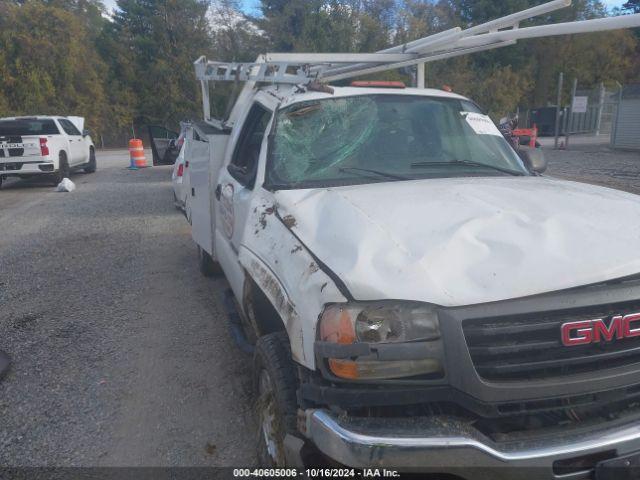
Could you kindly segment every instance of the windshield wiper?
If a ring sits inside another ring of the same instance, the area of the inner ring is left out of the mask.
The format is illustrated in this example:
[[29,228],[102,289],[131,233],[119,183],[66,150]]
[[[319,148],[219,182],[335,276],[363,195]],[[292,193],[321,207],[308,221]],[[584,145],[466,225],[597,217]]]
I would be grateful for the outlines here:
[[487,168],[504,173],[517,176],[521,176],[525,175],[524,173],[517,171],[488,164],[466,160],[452,160],[454,161],[432,162],[416,162],[411,164],[411,167],[418,167],[441,166],[455,165],[468,166],[473,166]]
[[410,178],[398,175],[392,174],[387,172],[371,169],[355,167],[342,167],[338,169],[341,172],[347,172],[351,171],[356,172],[370,173],[383,177],[398,180],[410,180]]

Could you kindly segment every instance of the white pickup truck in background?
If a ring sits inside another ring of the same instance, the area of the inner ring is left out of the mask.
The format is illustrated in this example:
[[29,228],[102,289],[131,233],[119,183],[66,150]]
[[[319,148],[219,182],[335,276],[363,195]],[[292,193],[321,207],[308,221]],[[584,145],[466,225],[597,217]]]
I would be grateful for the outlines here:
[[94,144],[87,130],[84,130],[84,117],[33,116],[31,117],[16,117],[0,118],[0,188],[7,177],[29,178],[44,175],[48,176],[55,185],[69,176],[72,170],[82,169],[87,173],[96,172],[96,160]]

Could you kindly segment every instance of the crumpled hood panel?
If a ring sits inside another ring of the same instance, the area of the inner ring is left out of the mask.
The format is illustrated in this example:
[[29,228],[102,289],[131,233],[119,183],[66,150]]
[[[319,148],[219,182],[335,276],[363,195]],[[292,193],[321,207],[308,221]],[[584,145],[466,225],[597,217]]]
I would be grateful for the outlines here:
[[444,306],[467,305],[521,297],[615,279],[640,272],[640,196],[585,184],[538,177],[442,179],[385,183],[326,189],[280,191],[276,193],[279,215],[283,217],[306,246],[344,282],[351,293],[357,300],[403,299],[428,302]]

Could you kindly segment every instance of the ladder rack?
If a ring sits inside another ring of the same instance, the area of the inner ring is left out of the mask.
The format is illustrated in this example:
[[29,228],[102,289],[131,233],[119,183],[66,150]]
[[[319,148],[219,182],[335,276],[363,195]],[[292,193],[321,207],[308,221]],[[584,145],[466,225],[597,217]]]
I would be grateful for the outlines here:
[[203,55],[195,63],[196,76],[202,86],[205,119],[210,119],[208,82],[254,82],[299,85],[315,81],[330,82],[454,57],[458,56],[512,45],[523,39],[640,27],[640,14],[628,15],[520,28],[520,22],[570,6],[572,0],[554,0],[525,10],[463,30],[457,27],[398,46],[373,53],[269,53],[259,56],[255,62],[245,63],[208,61]]

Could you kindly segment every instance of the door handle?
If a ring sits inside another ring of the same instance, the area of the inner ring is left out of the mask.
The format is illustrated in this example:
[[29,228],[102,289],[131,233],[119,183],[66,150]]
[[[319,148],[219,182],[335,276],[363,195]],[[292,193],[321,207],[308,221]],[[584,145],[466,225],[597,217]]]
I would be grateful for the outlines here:
[[220,184],[218,184],[215,190],[215,196],[217,200],[219,200],[221,199],[221,195],[222,185]]

